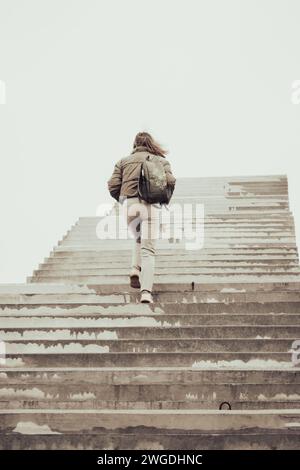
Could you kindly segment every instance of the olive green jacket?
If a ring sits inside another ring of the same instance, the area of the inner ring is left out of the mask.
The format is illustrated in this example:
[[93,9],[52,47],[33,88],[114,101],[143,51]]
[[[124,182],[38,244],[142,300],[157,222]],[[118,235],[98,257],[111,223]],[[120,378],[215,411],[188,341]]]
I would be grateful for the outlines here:
[[[145,147],[139,146],[134,149],[129,156],[123,158],[116,163],[113,173],[108,182],[108,189],[112,197],[118,201],[123,198],[138,196],[138,184],[140,173],[141,165],[146,158],[150,154]],[[176,180],[172,173],[170,164],[166,158],[156,155],[162,162],[165,170],[168,183],[171,186],[175,186]]]

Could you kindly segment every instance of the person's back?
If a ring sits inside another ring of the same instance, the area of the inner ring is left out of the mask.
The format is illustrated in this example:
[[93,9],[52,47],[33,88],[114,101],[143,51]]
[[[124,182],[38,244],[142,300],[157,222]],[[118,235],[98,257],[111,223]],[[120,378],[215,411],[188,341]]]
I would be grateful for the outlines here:
[[130,155],[118,161],[115,166],[114,171],[108,183],[108,188],[112,197],[123,204],[125,211],[128,225],[132,232],[135,238],[135,243],[132,256],[132,267],[130,275],[130,283],[132,287],[141,289],[142,296],[141,302],[152,302],[152,291],[154,272],[155,238],[157,238],[158,226],[158,210],[156,205],[147,203],[139,197],[139,182],[141,167],[143,163],[149,155],[160,160],[167,179],[167,184],[173,188],[176,181],[172,173],[170,165],[165,156],[165,152],[153,139],[150,134],[143,132],[137,134],[134,143],[134,148]]
[[171,171],[170,165],[166,158],[160,155],[155,154],[148,151],[146,146],[139,145],[135,147],[130,155],[118,161],[115,167],[113,174],[108,183],[108,188],[112,197],[118,201],[121,197],[120,203],[125,198],[138,197],[138,185],[140,174],[141,165],[146,159],[148,155],[152,155],[159,159],[162,163],[167,177],[168,185],[174,186],[176,181]]

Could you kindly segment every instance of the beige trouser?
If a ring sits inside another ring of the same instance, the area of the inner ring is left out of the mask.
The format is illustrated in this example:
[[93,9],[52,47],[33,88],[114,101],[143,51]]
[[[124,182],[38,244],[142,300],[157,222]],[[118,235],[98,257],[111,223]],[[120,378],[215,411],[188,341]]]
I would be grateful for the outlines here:
[[152,292],[155,264],[155,242],[158,237],[159,219],[158,215],[159,208],[136,197],[125,199],[123,205],[128,227],[135,239],[132,254],[132,268],[133,270],[141,268],[141,274],[140,278],[141,290],[145,290]]

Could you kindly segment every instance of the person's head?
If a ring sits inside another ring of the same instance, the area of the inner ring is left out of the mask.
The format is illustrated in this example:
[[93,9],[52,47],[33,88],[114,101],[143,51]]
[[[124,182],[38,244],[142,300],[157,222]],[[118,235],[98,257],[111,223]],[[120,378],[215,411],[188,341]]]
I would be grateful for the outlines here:
[[143,146],[146,147],[149,152],[149,153],[162,156],[162,157],[166,157],[167,151],[162,148],[159,143],[156,142],[151,135],[147,132],[140,132],[136,135],[133,146],[135,148],[139,146]]

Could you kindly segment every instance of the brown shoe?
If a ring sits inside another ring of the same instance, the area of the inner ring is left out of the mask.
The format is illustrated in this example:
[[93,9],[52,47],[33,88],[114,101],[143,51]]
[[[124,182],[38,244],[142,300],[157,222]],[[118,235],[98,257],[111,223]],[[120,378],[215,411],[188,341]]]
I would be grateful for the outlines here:
[[141,288],[139,278],[140,270],[133,268],[130,274],[130,286],[133,288],[138,288],[139,290],[140,286]]

